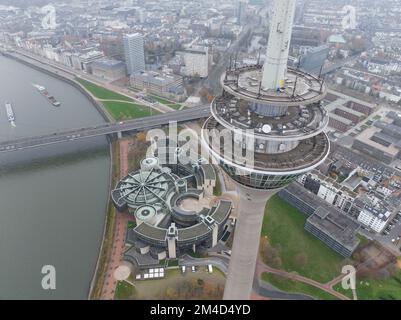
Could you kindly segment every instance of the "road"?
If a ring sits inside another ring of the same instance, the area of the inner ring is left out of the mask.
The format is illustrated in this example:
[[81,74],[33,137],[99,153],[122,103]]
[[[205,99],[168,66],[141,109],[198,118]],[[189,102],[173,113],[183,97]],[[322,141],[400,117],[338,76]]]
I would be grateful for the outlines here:
[[252,297],[253,300],[256,294],[260,297],[273,299],[278,300],[314,300],[314,298],[307,295],[296,293],[290,293],[282,291],[277,289],[271,285],[259,279],[257,280],[255,279],[253,287],[254,293]]
[[209,106],[206,107],[192,108],[180,111],[175,111],[150,117],[142,118],[115,123],[107,123],[91,127],[74,129],[37,136],[20,138],[9,141],[0,142],[0,153],[9,152],[25,149],[83,139],[99,136],[125,132],[142,131],[160,127],[174,121],[179,123],[183,122],[196,120],[202,118],[208,117],[211,115]]
[[230,57],[233,57],[235,53],[239,52],[239,47],[241,43],[247,35],[250,30],[256,26],[252,24],[245,27],[239,36],[224,53],[222,53],[220,61],[216,64],[210,72],[208,77],[206,81],[205,80],[205,85],[213,90],[215,94],[218,94],[222,89],[220,81],[221,76],[226,69],[229,63]]

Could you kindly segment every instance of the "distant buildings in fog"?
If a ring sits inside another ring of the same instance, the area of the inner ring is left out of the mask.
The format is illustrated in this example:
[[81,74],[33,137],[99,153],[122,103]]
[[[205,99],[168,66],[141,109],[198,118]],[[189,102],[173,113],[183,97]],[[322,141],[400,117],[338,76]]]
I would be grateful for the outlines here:
[[183,61],[184,65],[181,69],[181,74],[185,76],[194,77],[199,76],[200,78],[204,78],[208,77],[210,61],[208,47],[204,47],[202,48],[190,48],[180,52],[178,54],[182,56]]

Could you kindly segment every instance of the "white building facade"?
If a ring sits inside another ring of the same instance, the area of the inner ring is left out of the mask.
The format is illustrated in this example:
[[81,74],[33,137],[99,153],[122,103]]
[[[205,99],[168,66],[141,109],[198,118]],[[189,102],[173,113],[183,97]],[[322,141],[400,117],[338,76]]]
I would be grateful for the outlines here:
[[361,212],[358,217],[358,221],[360,222],[369,228],[379,233],[384,229],[388,221],[391,214],[390,212],[385,209],[378,209],[371,207],[366,206]]
[[145,66],[144,43],[144,39],[142,35],[138,33],[133,34],[129,34],[125,35],[123,39],[124,47],[124,51],[127,68],[127,73],[130,75],[136,72],[140,72],[145,70]]

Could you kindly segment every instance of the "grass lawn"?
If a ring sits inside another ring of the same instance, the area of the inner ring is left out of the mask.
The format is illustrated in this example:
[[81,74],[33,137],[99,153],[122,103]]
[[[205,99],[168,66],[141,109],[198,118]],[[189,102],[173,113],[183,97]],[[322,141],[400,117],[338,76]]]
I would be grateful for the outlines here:
[[163,104],[171,108],[178,110],[181,108],[181,105],[177,103],[171,101],[156,95],[150,95],[150,97],[162,104]]
[[[323,283],[327,282],[340,274],[343,260],[343,257],[336,253],[304,229],[306,218],[304,214],[275,195],[267,204],[262,230],[262,236],[267,236],[269,243],[278,250],[282,263],[282,269],[291,272],[296,272],[301,275]],[[299,254],[303,254],[304,258],[302,264],[297,257]]]
[[115,120],[119,121],[137,118],[140,118],[158,114],[161,113],[146,106],[128,102],[123,102],[105,101],[107,102],[102,102],[105,108],[108,110]]
[[216,196],[221,196],[222,194],[222,188],[220,178],[217,174],[216,172],[216,184],[213,191],[215,197]]
[[168,262],[168,267],[178,267],[179,265],[178,259],[169,259]]
[[97,85],[91,82],[78,78],[76,78],[76,82],[77,81],[82,85],[97,98],[99,99],[106,100],[115,100],[130,101],[134,101],[130,98],[125,96]]
[[136,227],[136,222],[134,221],[128,221],[127,227],[128,229],[132,229]]
[[337,300],[336,297],[320,289],[304,283],[283,278],[277,275],[269,273],[262,273],[262,279],[275,287],[280,290],[291,293],[299,293],[308,295],[317,299],[324,300]]
[[[356,287],[357,291],[357,296],[358,300],[401,300],[401,269],[396,276],[385,280],[380,280],[371,278],[363,279],[357,279],[357,283]],[[337,291],[345,294],[348,296],[349,293],[341,287],[341,282],[333,288]]]
[[357,234],[357,238],[361,241],[360,242],[359,246],[365,246],[371,242],[369,239],[364,236],[360,234]]
[[180,110],[182,106],[179,104],[169,104],[166,106],[170,106],[168,107],[175,109],[176,110]]
[[333,287],[334,290],[342,294],[343,294],[351,299],[353,299],[353,297],[352,290],[350,289],[346,290],[342,288],[342,286],[341,282],[339,283],[334,286]]
[[166,292],[166,289],[171,288],[178,287],[188,281],[196,280],[201,279],[215,285],[219,284],[224,287],[225,282],[225,278],[223,274],[214,268],[213,273],[207,273],[204,268],[200,268],[197,272],[192,272],[188,267],[186,273],[182,274],[181,270],[177,268],[178,269],[167,269],[165,275],[167,276],[163,279],[151,280],[145,280],[135,281],[135,294],[134,299],[142,300],[145,299],[159,299],[162,292]]
[[125,281],[118,281],[116,288],[115,295],[115,299],[120,300],[126,300],[131,298],[135,295],[136,291],[134,286],[133,286],[129,283]]

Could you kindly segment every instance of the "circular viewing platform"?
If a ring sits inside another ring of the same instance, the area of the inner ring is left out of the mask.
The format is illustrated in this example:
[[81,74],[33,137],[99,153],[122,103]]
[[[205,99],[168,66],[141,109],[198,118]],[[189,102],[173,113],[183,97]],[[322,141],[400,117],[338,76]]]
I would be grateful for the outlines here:
[[248,102],[226,93],[222,96],[217,97],[212,103],[211,111],[214,118],[227,129],[232,130],[242,130],[251,131],[255,138],[262,139],[266,139],[274,141],[301,140],[312,137],[321,133],[328,124],[329,119],[327,111],[322,107],[320,103],[315,103],[308,106],[301,105],[289,107],[285,115],[277,117],[264,116],[251,111],[252,109]]
[[257,103],[262,103],[279,107],[282,106],[286,107],[312,104],[323,100],[327,93],[327,88],[323,80],[318,77],[295,68],[288,68],[287,73],[287,77],[284,88],[273,90],[264,88],[261,86],[263,71],[261,65],[252,65],[229,70],[224,73],[221,80],[224,90],[229,93],[241,99]]
[[[216,158],[224,164],[234,167],[241,171],[253,172],[262,174],[281,175],[296,174],[309,171],[322,163],[328,156],[330,149],[330,145],[328,137],[324,132],[309,138],[302,140],[290,151],[281,153],[272,153],[258,152],[259,145],[256,140],[253,150],[252,163],[242,163],[237,160],[245,160],[235,154],[235,147],[225,149],[226,141],[221,144],[221,137],[217,134],[225,129],[217,120],[212,117],[205,122],[202,132],[202,140],[215,158]],[[235,145],[234,137],[232,136],[231,146]],[[248,144],[247,149],[250,149]]]

